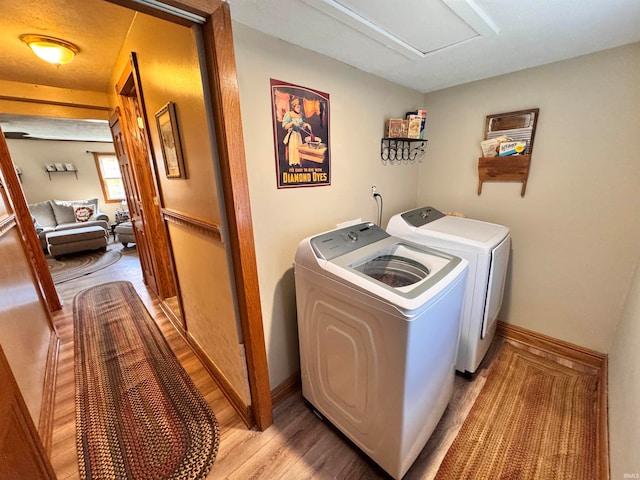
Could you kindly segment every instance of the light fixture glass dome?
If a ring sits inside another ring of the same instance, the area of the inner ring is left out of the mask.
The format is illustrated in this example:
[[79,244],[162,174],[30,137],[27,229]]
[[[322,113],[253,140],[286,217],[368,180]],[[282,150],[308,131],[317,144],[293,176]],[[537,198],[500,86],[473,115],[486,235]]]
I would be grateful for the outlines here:
[[50,63],[58,65],[66,64],[72,61],[79,50],[77,46],[69,42],[57,38],[40,35],[30,34],[20,35],[20,39],[28,45],[38,57]]

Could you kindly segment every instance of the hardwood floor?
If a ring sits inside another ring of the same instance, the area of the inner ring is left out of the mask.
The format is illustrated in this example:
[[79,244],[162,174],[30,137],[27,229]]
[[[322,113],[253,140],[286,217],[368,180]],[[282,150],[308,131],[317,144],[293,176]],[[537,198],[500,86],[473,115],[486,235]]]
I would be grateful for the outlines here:
[[51,458],[54,468],[59,479],[79,479],[75,438],[75,390],[74,367],[73,318],[73,299],[78,292],[93,285],[119,280],[126,280],[132,282],[151,315],[155,319],[181,363],[212,408],[220,425],[222,443],[219,455],[226,449],[225,437],[236,430],[247,432],[246,428],[236,413],[186,343],[178,333],[162,311],[158,299],[149,292],[142,281],[141,271],[135,247],[125,248],[120,244],[110,244],[108,249],[122,252],[122,259],[111,266],[87,276],[60,284],[56,286],[63,303],[63,309],[52,316],[60,339],[60,349]]
[[[123,258],[113,265],[96,273],[58,285],[58,291],[64,303],[63,310],[54,315],[54,322],[61,340],[54,419],[52,463],[59,479],[79,479],[75,439],[75,402],[73,324],[73,297],[82,289],[101,283],[118,280],[131,281],[149,311],[158,324],[178,358],[216,414],[221,434],[219,452],[208,479],[383,479],[388,477],[347,442],[333,429],[313,414],[298,392],[274,408],[274,424],[264,432],[248,430],[199,361],[163,313],[157,299],[151,295],[142,282],[140,267],[134,248],[124,248],[119,244],[110,244],[109,249],[121,251]],[[484,384],[491,362],[502,346],[503,339],[497,336],[487,357],[472,380],[456,375],[454,396],[443,417],[429,441],[406,476],[407,480],[433,478],[442,460]]]

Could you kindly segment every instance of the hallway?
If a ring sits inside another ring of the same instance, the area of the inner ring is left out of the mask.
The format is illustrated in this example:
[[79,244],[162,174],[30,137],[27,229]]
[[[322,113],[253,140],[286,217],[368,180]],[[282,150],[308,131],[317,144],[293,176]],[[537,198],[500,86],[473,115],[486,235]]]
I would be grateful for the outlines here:
[[159,302],[147,289],[143,283],[136,248],[125,248],[120,244],[110,244],[108,249],[122,252],[122,258],[113,265],[90,275],[56,285],[63,304],[63,309],[52,316],[60,339],[59,359],[56,383],[57,387],[55,403],[51,460],[59,480],[79,478],[76,448],[76,436],[73,325],[73,299],[78,292],[91,286],[112,281],[122,280],[131,281],[146,307],[161,329],[183,366],[214,411],[220,427],[221,437],[221,445],[218,457],[225,451],[225,437],[237,430],[247,432],[246,427],[199,361],[162,311]]

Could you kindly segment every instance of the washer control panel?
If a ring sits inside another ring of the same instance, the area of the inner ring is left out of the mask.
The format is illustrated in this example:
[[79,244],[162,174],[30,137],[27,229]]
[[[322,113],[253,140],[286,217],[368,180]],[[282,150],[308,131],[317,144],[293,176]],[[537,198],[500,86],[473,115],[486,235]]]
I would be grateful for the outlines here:
[[373,223],[367,222],[331,231],[311,238],[310,242],[316,256],[326,260],[330,260],[351,252],[370,244],[377,242],[390,236],[382,229]]
[[403,213],[401,216],[409,225],[416,227],[420,227],[431,222],[439,219],[446,216],[445,214],[432,207],[428,206]]

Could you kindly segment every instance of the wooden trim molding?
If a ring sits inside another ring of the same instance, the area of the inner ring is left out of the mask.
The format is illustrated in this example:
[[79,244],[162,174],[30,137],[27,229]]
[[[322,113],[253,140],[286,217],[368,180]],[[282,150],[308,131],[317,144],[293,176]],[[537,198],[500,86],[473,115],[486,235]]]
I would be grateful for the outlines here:
[[177,317],[175,313],[165,300],[158,297],[160,307],[176,330],[181,337],[188,343],[190,342],[186,336],[186,332],[185,328],[181,319]]
[[50,340],[46,364],[42,404],[39,420],[38,429],[43,445],[47,454],[51,455],[52,440],[54,420],[55,394],[60,342],[58,335],[55,331],[51,331]]
[[221,231],[218,225],[199,219],[188,214],[171,209],[163,208],[162,211],[163,218],[168,222],[196,231],[223,244]]
[[14,215],[8,215],[1,219],[0,220],[0,236],[4,235],[16,226],[16,222],[15,217]]
[[258,277],[244,144],[230,10],[229,3],[223,3],[210,15],[202,28],[203,40],[211,103],[218,149],[220,172],[232,260],[239,317],[245,344],[248,374],[254,418],[259,429],[264,430],[273,423],[273,416]]
[[191,348],[204,367],[214,380],[224,395],[239,415],[244,423],[249,427],[254,425],[253,417],[251,408],[247,406],[245,401],[238,395],[233,387],[222,373],[203,350],[195,339],[182,326],[179,320],[168,306],[162,301],[158,299],[161,308],[179,335]]
[[208,372],[213,378],[219,387],[221,391],[239,415],[244,423],[249,427],[255,424],[251,407],[246,405],[246,402],[237,393],[233,387],[228,381],[224,375],[201,348],[196,340],[191,336],[189,332],[185,332],[187,341],[192,348],[195,354]]
[[568,359],[573,361],[599,369],[603,368],[607,355],[561,340],[551,337],[514,325],[498,321],[497,325],[496,334],[509,339],[515,340],[527,345]]
[[[105,0],[111,3],[127,7],[137,11],[179,24],[190,27],[194,24],[194,22],[177,13],[173,14],[166,10],[160,10],[158,6],[147,0]],[[163,0],[156,3],[162,3],[179,10],[199,16],[204,17],[210,14],[221,4],[221,0]]]
[[32,103],[49,105],[66,107],[71,108],[89,109],[93,110],[102,111],[108,111],[110,107],[104,106],[93,105],[87,104],[82,104],[65,102],[49,100],[45,99],[40,99],[21,97],[17,97],[2,95],[0,95],[0,100],[19,102],[28,103]]
[[498,321],[496,334],[505,338],[517,341],[531,347],[592,367],[597,370],[598,380],[598,403],[597,407],[598,413],[598,432],[596,443],[599,478],[605,480],[610,479],[610,470],[608,420],[608,355],[532,331],[521,327]]
[[292,395],[300,391],[301,385],[301,372],[297,371],[278,385],[272,389],[271,394],[274,408],[279,405]]
[[608,421],[608,356],[605,356],[602,367],[599,373],[599,386],[598,390],[599,400],[599,430],[597,440],[597,452],[599,464],[598,466],[599,478],[605,480],[610,480],[610,474],[609,438]]

